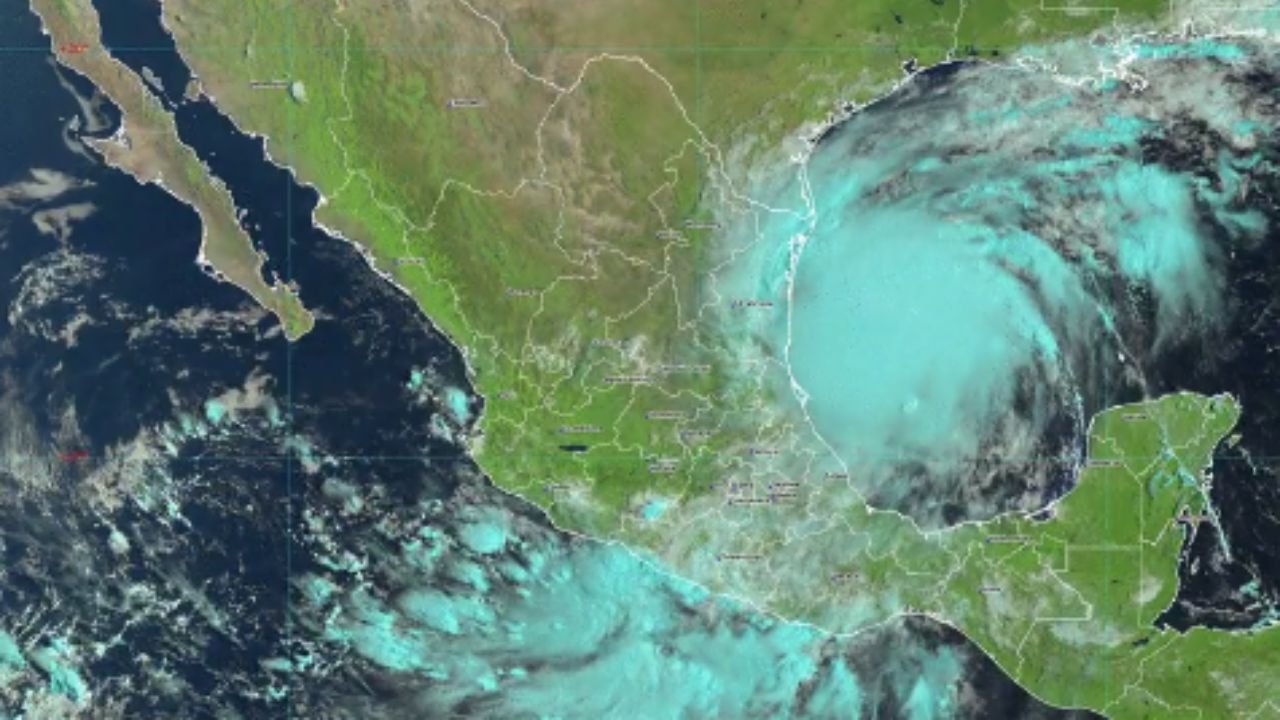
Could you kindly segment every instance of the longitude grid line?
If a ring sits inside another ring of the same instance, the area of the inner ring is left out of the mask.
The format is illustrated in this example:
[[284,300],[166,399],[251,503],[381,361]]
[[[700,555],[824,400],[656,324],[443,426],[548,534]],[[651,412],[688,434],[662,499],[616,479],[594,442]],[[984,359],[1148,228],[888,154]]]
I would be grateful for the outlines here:
[[[1108,477],[1103,486],[1104,506],[1104,533],[1107,542],[1111,542],[1111,499],[1113,483]],[[1110,612],[1110,607],[1112,576],[1111,552],[1103,552],[1104,573],[1103,604],[1107,609],[1103,612]],[[1113,660],[1109,647],[1103,651],[1103,656],[1106,667],[1104,675],[1104,702],[1109,702],[1113,683]],[[1144,540],[1140,535],[1138,539],[1139,547]]]
[[[291,665],[296,667],[295,649],[292,640],[292,592],[291,587],[293,567],[292,549],[293,491],[293,452],[287,452],[285,459],[286,520],[284,524],[285,540],[285,573],[284,586],[285,600],[284,637]],[[294,280],[292,257],[294,241],[293,187],[294,181],[291,170],[284,173],[285,188],[286,238],[285,268],[286,282],[291,284]],[[285,367],[287,434],[290,438],[294,432],[293,365],[295,343],[285,332],[282,336],[285,343]],[[286,15],[288,27],[286,34],[286,65],[290,82],[294,82],[294,69],[292,49],[294,40],[295,6],[293,0],[289,0],[286,6]],[[286,102],[286,131],[289,137],[285,141],[284,154],[289,168],[296,167],[294,155],[294,102]],[[296,682],[296,675],[290,673],[285,695],[285,718],[293,718],[293,692]]]
[[[703,105],[703,72],[701,48],[702,44],[702,0],[694,0],[694,45],[695,49],[694,60],[694,119],[701,134],[706,126]],[[705,148],[698,148],[695,155],[695,203],[693,208],[695,216],[702,203],[702,196],[705,189],[706,167]],[[697,289],[694,299],[699,308],[703,306],[703,297],[700,283],[696,283]]]

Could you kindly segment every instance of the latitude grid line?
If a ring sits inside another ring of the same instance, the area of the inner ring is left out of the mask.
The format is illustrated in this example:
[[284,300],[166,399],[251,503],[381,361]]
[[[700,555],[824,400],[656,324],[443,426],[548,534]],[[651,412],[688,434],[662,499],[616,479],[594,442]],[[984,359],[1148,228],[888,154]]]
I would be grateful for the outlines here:
[[[407,462],[457,460],[470,460],[471,456],[464,450],[457,453],[387,454],[355,454],[327,453],[317,457],[317,462]],[[277,462],[297,457],[295,451],[275,453],[205,454],[166,458],[166,463]],[[1254,456],[1247,457],[1227,454],[1212,454],[1209,459],[1212,463],[1227,462],[1251,464],[1266,469],[1280,466],[1280,455]],[[56,455],[33,453],[0,454],[0,459],[12,463],[57,459]],[[643,462],[644,456],[618,452],[607,455],[592,455],[593,462],[608,458],[619,462]],[[1024,465],[1039,462],[1066,465],[1076,464],[1076,458],[1046,456],[1017,462]],[[522,457],[559,457],[573,455],[564,451],[531,452],[517,453]],[[901,456],[902,461],[918,461],[940,459],[957,460],[956,456]],[[987,459],[1008,461],[997,455],[960,457],[961,462],[974,462]],[[1163,459],[1162,455],[1150,456],[1125,456],[1133,460],[1150,462]],[[76,462],[102,460],[103,456],[86,455],[77,457]],[[1085,462],[1081,468],[1094,467]],[[735,457],[750,458],[747,454]]]
[[[346,462],[398,462],[448,460],[470,460],[471,456],[464,450],[457,453],[387,454],[356,454],[328,453],[317,456],[317,461],[322,464],[327,461]],[[239,453],[227,455],[206,454],[166,458],[166,463],[185,463],[249,461],[277,462],[296,457],[296,452],[274,453]],[[1210,462],[1238,462],[1271,468],[1280,465],[1280,456],[1242,456],[1223,454],[1210,456]],[[12,462],[46,461],[52,458],[57,459],[56,455],[33,453],[0,454],[0,459]],[[1028,460],[1019,460],[1017,464],[1028,464],[1039,462],[1067,465],[1075,463],[1075,458],[1046,456]],[[620,462],[641,461],[644,456],[619,452],[604,456],[592,455],[593,460],[612,458]],[[565,451],[519,452],[520,457],[560,457],[573,455]],[[956,456],[905,456],[897,459],[905,461],[917,461],[938,459],[957,460]],[[982,455],[957,458],[963,462],[974,462],[980,460],[1009,460],[996,455]],[[1162,455],[1148,456],[1130,456],[1131,460],[1149,462],[1164,459]],[[77,457],[76,461],[102,460],[103,456],[86,455]],[[1083,468],[1095,467],[1084,462]],[[735,457],[750,458],[747,454]]]
[[[713,53],[840,54],[862,52],[868,49],[916,51],[949,51],[953,49],[951,45],[913,44],[885,41],[851,41],[839,45],[707,45],[696,42],[692,45],[572,45],[538,46],[522,48],[513,46],[511,51],[516,54],[629,53],[652,53],[698,55]],[[466,54],[506,56],[504,48],[484,45],[438,44],[408,45],[375,45],[368,46],[368,53],[427,54]],[[340,53],[344,49],[340,46],[311,45],[274,47],[254,45],[255,52],[277,51],[289,58],[297,53]],[[132,53],[173,53],[174,49],[161,46],[132,46],[104,44],[97,45],[97,50]],[[49,54],[50,46],[0,45],[0,52],[32,52]],[[232,46],[192,44],[185,46],[198,50],[243,53],[243,46]]]

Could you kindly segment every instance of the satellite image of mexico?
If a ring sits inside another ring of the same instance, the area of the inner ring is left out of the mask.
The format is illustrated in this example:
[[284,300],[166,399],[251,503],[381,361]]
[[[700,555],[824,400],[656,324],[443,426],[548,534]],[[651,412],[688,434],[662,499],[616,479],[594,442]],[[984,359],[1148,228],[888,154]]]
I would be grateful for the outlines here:
[[309,720],[1094,719],[1280,720],[1280,0],[6,0],[0,3],[0,549],[0,720]]

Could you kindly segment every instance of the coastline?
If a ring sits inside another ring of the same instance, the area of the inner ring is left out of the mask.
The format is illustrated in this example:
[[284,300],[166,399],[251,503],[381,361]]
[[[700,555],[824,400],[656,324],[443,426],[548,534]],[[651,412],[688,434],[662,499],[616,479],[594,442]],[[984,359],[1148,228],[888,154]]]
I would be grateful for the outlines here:
[[[261,276],[265,260],[237,219],[238,212],[225,185],[212,175],[207,165],[178,136],[174,119],[144,85],[143,81],[100,46],[101,32],[96,11],[86,0],[70,0],[75,4],[59,4],[51,0],[31,0],[29,8],[40,20],[42,34],[50,39],[52,54],[59,64],[88,78],[121,112],[120,128],[108,139],[92,139],[87,142],[105,163],[128,174],[139,184],[154,184],[194,210],[201,220],[201,243],[194,261],[210,278],[234,284],[275,315],[288,341],[296,341],[312,329],[316,319],[301,303],[296,293],[278,280],[270,285]],[[93,38],[93,44],[86,45],[83,38]]]

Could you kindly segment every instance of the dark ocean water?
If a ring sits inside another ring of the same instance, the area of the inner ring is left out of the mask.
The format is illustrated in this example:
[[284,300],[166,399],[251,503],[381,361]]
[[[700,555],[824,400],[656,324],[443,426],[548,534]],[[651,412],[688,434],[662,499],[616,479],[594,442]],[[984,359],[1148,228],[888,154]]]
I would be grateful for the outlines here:
[[[425,372],[437,389],[466,383],[458,358],[402,295],[371,273],[352,248],[312,229],[308,217],[317,197],[262,160],[261,143],[241,135],[207,104],[184,104],[181,129],[234,190],[256,242],[274,259],[268,271],[307,284],[306,304],[326,318],[302,343],[290,346],[239,289],[213,280],[194,263],[201,230],[195,213],[156,187],[144,186],[72,149],[79,106],[60,80],[88,100],[92,85],[53,64],[34,15],[10,2],[0,20],[4,131],[0,133],[0,185],[14,190],[0,205],[0,306],[0,402],[3,408],[1,477],[14,484],[1,511],[6,563],[0,593],[6,616],[32,619],[5,627],[31,659],[43,647],[75,670],[88,689],[64,693],[75,699],[91,691],[102,709],[117,706],[135,716],[200,717],[235,711],[255,718],[281,714],[288,708],[286,694],[269,692],[261,661],[290,653],[290,578],[314,565],[293,534],[316,491],[316,462],[384,481],[385,488],[415,498],[448,496],[456,485],[460,448],[431,434],[434,396],[405,388],[412,371]],[[92,208],[60,237],[37,230],[35,217],[71,206]],[[180,91],[185,70],[172,54],[151,53],[153,69]],[[19,682],[0,691],[7,711],[33,702]],[[47,660],[38,670],[54,690],[78,687]],[[128,542],[127,550],[105,549],[113,528]],[[155,689],[170,674],[180,679],[168,695]],[[46,177],[45,190],[17,187]],[[114,127],[115,113],[107,106],[102,119]],[[140,32],[153,26],[128,20]]]
[[[1229,287],[1228,320],[1213,343],[1188,343],[1171,351],[1149,370],[1157,392],[1189,389],[1209,394],[1229,391],[1242,403],[1243,413],[1236,429],[1241,441],[1219,447],[1212,470],[1214,481],[1211,496],[1220,517],[1220,525],[1203,523],[1186,545],[1180,565],[1180,595],[1159,622],[1183,630],[1196,626],[1242,629],[1280,620],[1280,471],[1280,321],[1280,245],[1275,228],[1280,226],[1280,178],[1274,170],[1280,154],[1274,126],[1261,152],[1268,170],[1253,177],[1241,204],[1266,216],[1272,229],[1264,241],[1225,253],[1225,275]],[[1195,174],[1211,182],[1220,182],[1208,159],[1223,140],[1201,123],[1176,123],[1164,137],[1145,139],[1144,161]],[[1274,65],[1241,71],[1238,82],[1258,97],[1269,97],[1280,82]]]
[[[261,142],[241,134],[207,102],[180,100],[188,74],[158,22],[157,5],[143,0],[100,2],[107,45],[133,69],[149,68],[160,79],[183,136],[230,188],[256,244],[271,257],[266,272],[300,283],[302,300],[319,318],[314,332],[290,346],[241,291],[208,277],[195,263],[200,228],[195,213],[156,187],[145,187],[75,150],[80,106],[58,77],[87,99],[93,88],[53,65],[33,15],[11,2],[0,13],[0,94],[0,188],[45,178],[0,200],[0,519],[0,630],[22,653],[15,661],[0,638],[0,715],[51,707],[54,718],[91,706],[99,717],[239,717],[636,716],[667,717],[748,708],[754,716],[850,716],[854,703],[892,718],[920,708],[936,717],[1047,717],[1059,715],[1021,691],[962,637],[935,624],[912,621],[840,642],[706,600],[623,552],[556,533],[539,513],[491,489],[451,438],[467,428],[441,407],[446,388],[469,389],[459,355],[394,287],[377,277],[351,247],[311,227],[316,195],[264,159]],[[584,648],[526,643],[509,625],[555,626],[566,639],[583,632],[597,608],[653,613]],[[655,674],[708,675],[714,691],[655,693],[618,672],[640,662],[654,662]],[[46,210],[68,219],[65,230],[40,231],[34,219]],[[742,661],[742,668],[696,655],[702,645]],[[780,670],[810,661],[814,668],[788,686]],[[842,672],[852,672],[857,690],[837,691]],[[636,581],[615,587],[597,579],[612,574]],[[422,598],[433,598],[423,621],[412,614]],[[603,710],[585,704],[602,695],[616,700]]]

